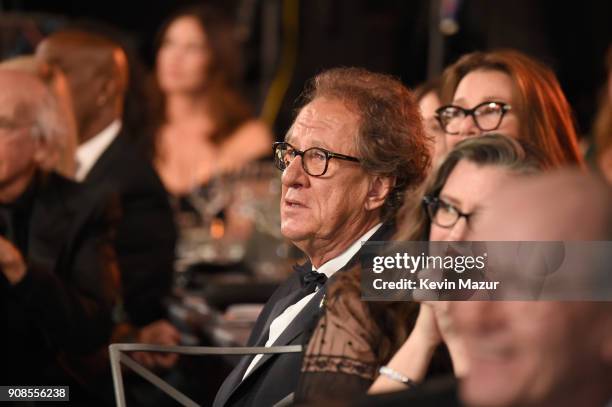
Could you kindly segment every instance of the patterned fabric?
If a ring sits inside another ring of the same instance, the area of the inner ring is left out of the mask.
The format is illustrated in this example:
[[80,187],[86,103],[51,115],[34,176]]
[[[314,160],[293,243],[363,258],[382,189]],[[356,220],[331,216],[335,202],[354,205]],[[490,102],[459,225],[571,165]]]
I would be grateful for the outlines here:
[[356,375],[364,379],[373,380],[378,372],[374,347],[380,334],[376,325],[372,320],[366,306],[357,295],[343,295],[330,299],[325,305],[326,311],[319,321],[307,348],[302,369],[303,372],[321,372],[342,373]]
[[356,359],[351,359],[345,356],[323,355],[308,355],[304,357],[303,368],[303,372],[318,372],[341,373],[358,376],[367,380],[372,380],[376,375],[376,366]]

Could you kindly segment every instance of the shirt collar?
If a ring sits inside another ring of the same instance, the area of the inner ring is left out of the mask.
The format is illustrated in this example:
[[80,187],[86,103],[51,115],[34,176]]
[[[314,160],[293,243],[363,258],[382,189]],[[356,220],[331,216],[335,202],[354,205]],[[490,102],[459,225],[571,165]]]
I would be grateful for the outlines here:
[[378,223],[359,238],[348,248],[340,255],[326,262],[317,269],[313,265],[313,270],[325,274],[329,278],[336,272],[344,267],[354,256],[359,250],[361,248],[362,242],[368,241],[372,236],[382,225],[382,223]]
[[119,133],[122,124],[119,119],[116,119],[99,133],[79,146],[76,151],[75,158],[76,158],[77,168],[75,175],[75,180],[80,182],[84,180],[92,168],[103,153],[114,140]]

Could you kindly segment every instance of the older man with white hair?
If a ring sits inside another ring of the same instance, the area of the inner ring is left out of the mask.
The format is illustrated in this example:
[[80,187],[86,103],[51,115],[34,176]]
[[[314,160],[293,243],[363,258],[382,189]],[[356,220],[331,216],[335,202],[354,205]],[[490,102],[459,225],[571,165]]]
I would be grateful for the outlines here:
[[93,351],[108,340],[112,325],[111,313],[116,291],[114,254],[109,244],[111,213],[92,195],[50,169],[56,165],[63,142],[56,101],[41,81],[35,75],[3,69],[0,73],[0,155],[0,326],[4,327],[0,346],[2,364],[0,385],[30,385],[71,384],[60,368],[67,359]]

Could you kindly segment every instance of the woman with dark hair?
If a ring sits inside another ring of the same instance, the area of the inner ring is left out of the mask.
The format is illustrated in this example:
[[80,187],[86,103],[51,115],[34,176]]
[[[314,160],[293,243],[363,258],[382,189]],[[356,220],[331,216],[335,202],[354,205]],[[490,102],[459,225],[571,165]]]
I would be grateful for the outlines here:
[[183,196],[196,187],[205,184],[215,175],[236,170],[253,160],[269,154],[272,137],[268,128],[261,122],[254,119],[249,106],[240,96],[237,90],[241,72],[237,47],[232,26],[224,16],[212,9],[205,7],[193,7],[179,12],[164,25],[159,34],[155,75],[155,87],[160,92],[155,117],[157,124],[154,162],[162,180],[170,194]]
[[[398,240],[414,240],[416,235],[424,236],[432,241],[456,241],[467,240],[480,213],[487,210],[486,201],[511,178],[540,172],[550,168],[550,160],[536,148],[524,142],[497,134],[490,134],[477,138],[467,139],[459,143],[448,155],[433,178],[426,192],[417,222],[421,227],[414,228],[415,217],[404,218],[406,227],[399,227]],[[454,330],[452,321],[448,315],[448,301],[423,302],[413,331],[383,371],[396,374],[381,374],[371,387],[370,393],[379,393],[399,390],[406,387],[397,377],[407,378],[414,385],[422,381],[428,369],[434,351],[442,342],[446,345],[452,360],[454,374],[460,378],[468,369],[461,339]]]
[[517,51],[511,50],[502,50],[489,52],[476,52],[465,55],[443,72],[441,100],[443,105],[436,112],[441,125],[447,135],[447,144],[450,149],[460,141],[468,137],[494,132],[513,137],[534,145],[537,149],[543,152],[553,165],[581,165],[583,161],[578,145],[576,133],[570,107],[553,72],[544,65]]

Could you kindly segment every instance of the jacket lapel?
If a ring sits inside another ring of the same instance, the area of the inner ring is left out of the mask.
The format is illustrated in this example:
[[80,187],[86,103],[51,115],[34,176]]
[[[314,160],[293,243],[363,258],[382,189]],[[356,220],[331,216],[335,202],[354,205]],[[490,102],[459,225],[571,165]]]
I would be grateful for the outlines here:
[[[273,346],[282,346],[287,345],[301,334],[308,327],[310,327],[309,320],[318,314],[318,310],[325,292],[324,287],[316,292],[314,296],[311,299],[272,345]],[[264,354],[251,370],[245,380],[255,372],[260,367],[277,354]]]
[[268,338],[269,331],[271,323],[280,315],[283,313],[286,308],[295,303],[299,300],[302,293],[299,288],[282,299],[281,299],[275,304],[270,313],[267,319],[265,324],[262,329],[259,336],[252,346],[264,346]]
[[[291,283],[294,287],[289,294],[279,299],[273,306],[266,319],[265,323],[259,331],[259,335],[254,339],[249,340],[249,346],[264,346],[268,338],[271,323],[291,304],[299,300],[300,287],[299,279],[297,279],[297,284]],[[224,382],[215,401],[214,406],[223,405],[240,385],[245,372],[255,356],[256,355],[245,355],[239,362]],[[306,263],[295,267],[295,273],[299,273],[299,270],[306,270],[311,268],[311,264],[308,260]],[[250,375],[254,369],[251,370]]]

